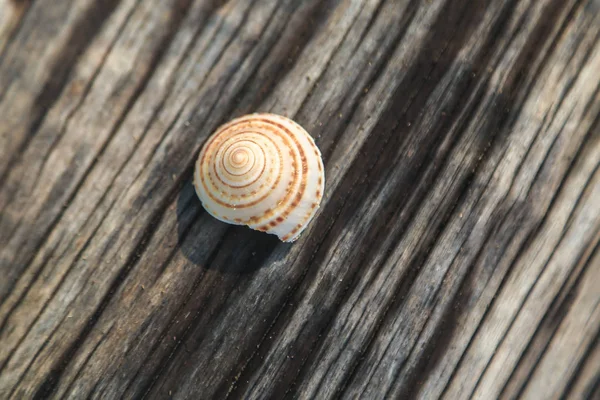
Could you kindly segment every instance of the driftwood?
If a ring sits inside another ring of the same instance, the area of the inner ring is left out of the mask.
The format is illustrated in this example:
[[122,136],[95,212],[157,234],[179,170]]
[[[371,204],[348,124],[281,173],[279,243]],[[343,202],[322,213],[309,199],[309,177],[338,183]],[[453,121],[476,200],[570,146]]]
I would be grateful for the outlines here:
[[[600,249],[600,0],[158,0],[0,0],[0,398],[335,398],[597,398],[600,394]],[[254,111],[270,111],[294,118],[314,136],[326,162],[326,192],[319,214],[296,244],[282,244],[276,237],[219,222],[204,212],[190,182],[193,163],[206,138],[218,125],[234,117]]]

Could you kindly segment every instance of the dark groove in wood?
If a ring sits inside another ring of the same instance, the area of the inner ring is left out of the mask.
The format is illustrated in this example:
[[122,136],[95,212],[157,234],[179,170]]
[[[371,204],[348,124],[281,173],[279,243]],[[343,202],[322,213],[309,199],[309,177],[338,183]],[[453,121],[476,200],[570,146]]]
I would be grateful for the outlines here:
[[[424,375],[425,367],[424,363],[425,364],[430,366],[430,370],[434,364],[435,366],[435,363],[431,363],[430,360],[430,356],[426,356],[422,358],[425,360],[422,364],[422,369],[417,368],[416,371],[417,371],[415,374],[415,378],[413,378],[413,382],[408,387],[409,393],[411,393],[418,385],[419,376],[423,376]],[[556,45],[557,38],[561,36],[561,34],[564,30],[565,26],[564,22],[561,28],[556,36],[553,40],[553,45],[552,43],[551,50]],[[527,243],[533,237],[536,235],[529,235],[529,239],[524,242]],[[552,52],[549,50],[546,55],[547,58],[550,53]],[[470,344],[468,344],[465,348],[465,349],[469,349]],[[485,313],[483,317],[482,317],[481,321],[485,320]],[[471,337],[471,341],[476,334],[476,333]],[[505,213],[505,219],[509,214],[508,212],[506,215]],[[511,187],[514,186],[514,179],[512,185],[511,183]],[[541,223],[537,225],[539,230],[539,226],[543,223]],[[448,381],[449,383],[452,379],[452,376]],[[459,362],[455,365],[460,365],[460,359]],[[456,303],[456,301],[452,301],[451,303]],[[557,193],[561,191],[559,190],[561,189],[557,190]],[[433,343],[434,349],[435,347],[435,343]],[[443,349],[443,346],[439,347],[437,347]],[[571,13],[575,12],[572,9]],[[447,318],[442,318],[442,320],[443,320]],[[518,174],[515,174],[515,178],[516,176]],[[519,106],[520,110],[521,106]],[[484,246],[481,250],[483,250]],[[526,247],[522,247],[522,249],[524,248]],[[438,336],[438,338],[440,337],[442,336]],[[512,125],[512,123],[509,124]],[[523,158],[526,159],[526,157]],[[521,252],[521,251],[522,250],[518,251]],[[451,374],[454,375],[454,374],[455,373]],[[544,119],[546,118],[545,116]],[[488,309],[490,308],[489,306]],[[446,325],[447,327],[447,322]],[[439,354],[438,357],[439,359]],[[456,372],[456,367],[455,370]]]
[[[520,245],[513,260],[507,270],[508,271],[504,276],[496,292],[500,292],[508,279],[515,263],[531,244],[533,240],[539,233],[541,228],[547,220],[548,213],[552,208],[555,201],[560,193],[563,181],[553,197],[547,208],[546,212],[542,218],[528,233]],[[447,390],[449,382],[451,382],[455,375],[474,339],[486,319],[487,313],[493,307],[494,299],[487,305],[486,310],[481,317],[480,321],[465,347],[465,349],[456,364],[441,395],[443,398]],[[508,217],[515,209],[516,204],[512,204],[510,208],[504,215],[498,225],[499,227],[509,223]],[[544,115],[544,120],[535,136],[538,136],[543,128],[548,115]],[[523,166],[522,162],[516,170],[520,170]],[[514,178],[510,186],[514,187]],[[528,155],[531,148],[531,146],[527,151]],[[527,155],[522,159],[527,160]],[[526,197],[529,197],[529,191]],[[521,212],[520,214],[525,214],[525,212]],[[566,172],[565,177],[569,174]]]
[[[122,30],[126,25],[131,16],[135,10],[135,6],[125,20],[120,33],[115,36],[115,38],[109,47],[94,75],[87,86],[81,99],[66,119],[61,130],[60,136],[56,139],[46,154],[43,162],[42,163],[42,171],[46,166],[47,160],[54,149],[65,132],[66,127],[71,119],[85,99],[85,98],[102,67],[106,58],[112,49],[119,37]],[[160,102],[158,107],[151,117],[148,123],[144,129],[139,139],[138,143],[143,140],[150,126],[154,122],[164,103],[164,102],[170,93],[169,91],[162,102]],[[101,197],[96,206],[102,203],[112,187],[116,179],[124,169],[126,163],[123,163],[121,167],[108,186],[106,192]],[[110,142],[110,139],[106,141],[106,146],[102,148],[95,158],[95,160],[99,159]],[[57,218],[56,220],[47,231],[50,234],[60,219],[61,218]],[[117,124],[112,135],[109,137],[113,138],[117,131],[119,130],[120,124]],[[94,166],[95,162],[87,169],[91,172]],[[74,197],[67,201],[67,204],[70,204]],[[38,175],[38,180],[33,186],[37,186],[39,179]],[[38,247],[42,248],[45,241]],[[36,252],[31,260],[33,260],[37,254]],[[100,225],[104,221],[104,217],[100,222]],[[85,181],[86,174],[81,182]],[[90,215],[94,213],[95,209],[94,209]],[[18,230],[18,225],[17,227],[14,231]],[[126,116],[126,113],[122,115]]]
[[[420,393],[420,383],[431,373],[434,368],[441,360],[443,356],[444,350],[451,342],[451,338],[455,336],[457,330],[456,323],[461,313],[467,309],[467,300],[471,295],[473,291],[472,275],[470,273],[478,261],[474,261],[468,268],[459,282],[452,298],[446,305],[438,326],[435,332],[426,345],[417,365],[409,374],[401,385],[400,392],[405,393],[410,397],[417,397]],[[479,260],[483,255],[486,247],[484,244],[479,250],[473,260]],[[490,230],[487,235],[484,243],[487,244],[494,234],[496,230]]]
[[[83,176],[67,202],[70,203],[89,174],[94,167],[98,159],[107,147],[111,139],[116,133],[123,122],[128,110],[132,107],[138,97],[149,80],[152,72],[158,64],[163,52],[167,49],[168,43],[172,37],[165,38],[168,40],[161,46],[162,50],[156,57],[151,65],[154,65],[149,70],[147,76],[143,79],[139,89],[130,101],[125,111],[113,129],[109,138]],[[52,294],[47,300],[30,326],[28,330],[19,342],[19,346],[29,333],[29,329],[34,326],[38,319],[45,310],[47,306],[52,300],[71,271],[75,266],[86,249],[88,244],[100,227],[103,221],[100,222],[86,243],[79,252],[59,284]],[[45,261],[36,274],[36,279],[33,280],[12,310],[15,310],[23,301],[27,293],[34,283],[46,264]],[[60,214],[56,217],[48,231],[49,232],[53,229],[61,218],[66,208],[63,208]],[[0,367],[0,373],[11,359],[13,352],[11,354]],[[0,326],[0,333],[4,328],[8,320],[6,318]],[[179,16],[179,23],[185,14],[183,11]],[[176,33],[176,26],[173,26],[172,34]],[[34,259],[35,253],[31,258]],[[188,2],[189,6],[189,0],[183,0]],[[104,218],[108,215],[108,211]],[[102,199],[105,198],[103,194]],[[98,204],[101,204],[101,200]]]
[[70,75],[80,56],[89,45],[117,6],[121,0],[107,0],[93,5],[76,24],[70,37],[67,41],[70,45],[63,49],[59,57],[61,61],[53,66],[50,75],[50,80],[46,82],[40,93],[35,100],[31,113],[34,117],[24,140],[10,160],[6,169],[0,176],[0,187],[2,187],[7,175],[16,163],[33,138],[49,110],[50,110],[64,88]]
[[161,207],[138,242],[138,246],[129,255],[124,267],[119,272],[101,301],[84,328],[75,340],[56,362],[53,370],[46,376],[44,381],[38,388],[33,398],[44,398],[50,396],[58,384],[66,367],[75,354],[79,349],[91,331],[94,327],[108,304],[111,300],[112,294],[116,292],[126,278],[130,271],[136,264],[139,259],[139,255],[144,251],[150,240],[155,232],[153,228],[157,225],[161,218],[165,207]]
[[[567,384],[563,393],[561,394],[560,399],[563,400],[571,398],[571,392],[585,364],[589,362],[589,359],[594,350],[597,349],[600,344],[600,330],[598,330],[594,338],[590,343],[585,353],[585,355],[579,362],[572,376]],[[600,384],[600,373],[597,373],[595,382],[590,385],[584,398],[589,399],[595,398],[599,394]]]
[[[26,369],[23,373],[18,379],[16,383],[11,390],[9,397],[12,397],[18,389],[19,384],[21,384],[27,373],[31,368],[37,358],[50,342],[50,335],[44,342],[36,351],[35,355],[29,363]],[[61,319],[60,324],[55,327],[52,333],[54,334],[67,317],[65,314]]]
[[[42,262],[40,266],[16,303],[11,309],[8,315],[12,314],[17,307],[22,304],[23,300],[27,295],[32,287],[37,281],[50,260],[54,255],[55,249],[52,249]],[[67,117],[63,129],[67,126],[68,122],[82,103],[101,69],[111,49],[117,40],[115,39],[104,56],[102,61],[85,89],[80,102]],[[44,240],[39,245],[38,249],[43,248],[46,242],[50,232],[54,229],[56,223],[54,223],[48,228],[47,232],[44,236]],[[38,252],[34,252],[25,262],[29,267],[31,262],[36,258]],[[0,323],[0,332],[4,331],[7,320],[7,318]],[[3,305],[8,294],[0,299],[0,307]],[[52,152],[58,139],[57,139],[48,152],[48,156]],[[98,204],[102,203],[108,191],[104,194]],[[4,365],[0,365],[0,371],[3,369]],[[47,156],[42,164],[45,165],[47,158]],[[72,238],[71,243],[73,242],[74,238]],[[59,256],[62,257],[64,252]],[[56,222],[59,221],[57,218]]]
[[[426,191],[417,192],[419,195],[408,200],[408,204],[404,204],[400,193],[400,201],[396,200],[391,203],[389,207],[384,207],[390,209],[389,214],[383,216],[373,224],[374,227],[381,226],[385,226],[384,221],[392,221],[397,219],[400,213],[407,213],[408,217],[403,225],[408,226],[415,215],[416,207],[423,199],[427,193]],[[409,179],[410,181],[429,182],[433,182],[437,177],[437,168],[431,168],[433,169],[422,174],[420,172]],[[386,263],[395,247],[405,235],[405,230],[400,229],[392,241],[393,245],[384,250],[384,255],[380,266]],[[373,243],[380,243],[387,234],[386,230],[379,232],[370,232],[365,236],[373,238]],[[362,255],[366,260],[382,250],[377,247],[373,247],[370,251],[359,256],[356,260],[359,265],[363,262]],[[339,303],[341,304],[347,300],[346,294],[351,292],[350,288],[354,288],[358,275],[351,276],[351,281],[343,295]],[[450,145],[444,156],[440,157],[437,161],[438,165],[444,164],[446,157],[454,147],[458,140],[458,135]],[[455,121],[450,118],[444,121],[444,125],[438,130],[442,131],[448,129]],[[319,333],[318,337],[322,337],[329,330],[330,324],[326,324],[328,325]],[[303,372],[298,373],[307,374],[309,365],[308,361],[303,368]],[[430,160],[420,163],[424,166],[431,165]],[[470,107],[470,112],[474,112],[474,107]],[[309,352],[309,356],[313,353],[314,348]],[[368,189],[359,191],[371,192]],[[469,87],[470,82],[464,84]],[[471,119],[466,116],[465,121]],[[406,212],[408,210],[414,210],[413,212]],[[451,111],[450,115],[455,116]],[[404,186],[400,183],[399,187]],[[392,199],[397,196],[391,196]],[[319,345],[323,345],[322,341]]]
[[[7,40],[3,48],[0,49],[0,66],[2,66],[7,51],[12,45],[15,41],[20,31],[27,16],[29,10],[34,0],[13,0],[15,4],[12,6],[22,8],[20,15],[18,16],[19,20],[17,24],[10,33],[10,35]],[[0,103],[2,102],[8,92],[3,88],[0,91]]]
[[[510,382],[520,370],[522,368],[529,368],[527,377],[516,391],[516,396],[521,397],[528,381],[530,380],[538,365],[556,334],[560,325],[564,318],[570,310],[577,291],[580,289],[581,283],[589,262],[600,249],[600,243],[597,239],[595,244],[591,243],[585,247],[594,246],[594,248],[583,265],[578,268],[578,265],[586,254],[581,254],[574,267],[570,272],[568,280],[563,283],[560,290],[553,299],[545,315],[544,315],[531,338],[521,354],[515,368],[512,370],[508,380],[504,384],[499,397],[505,397]],[[533,348],[535,340],[546,342],[538,352]],[[534,358],[533,362],[529,361],[528,358]],[[524,365],[528,362],[531,362],[530,366]]]
[[[414,268],[409,267],[408,270],[413,272],[410,276],[405,277],[402,281],[401,287],[396,290],[396,293],[406,293],[397,297],[403,298],[408,292],[412,283],[416,278],[418,271]],[[383,326],[383,323],[386,318],[385,315],[391,315],[392,311],[389,307],[395,302],[392,300],[386,309],[384,317],[378,322],[377,327],[371,335],[371,338],[364,349],[359,353],[364,353],[368,351],[373,342],[372,341],[377,334],[378,330]],[[352,380],[355,372],[359,365],[361,360],[357,359],[351,369],[346,381],[339,390],[340,395],[343,393],[348,382]],[[441,18],[446,19],[447,17],[447,12],[441,12]],[[468,33],[464,32],[463,40],[466,36],[467,38]],[[399,302],[396,307],[401,307],[402,302]],[[441,232],[443,225],[437,233]],[[468,185],[461,191],[464,192]],[[466,179],[465,182],[469,182],[470,179]],[[454,57],[449,57],[447,58],[451,59]],[[428,45],[423,47],[428,48]],[[433,38],[432,41],[436,41]],[[423,254],[421,257],[425,257]],[[416,64],[419,65],[418,61]]]
[[[385,1],[380,1],[372,14],[370,15],[368,23],[358,39],[357,43],[352,52],[352,53],[356,53],[358,49],[370,32],[373,25],[378,18],[385,4]],[[403,34],[399,35],[403,37]],[[395,48],[396,46],[391,47]],[[408,27],[408,25],[405,26]]]
[[[523,300],[524,304],[530,296],[536,285],[540,277],[543,274],[556,249],[555,247],[552,252],[549,256],[544,266],[537,276],[535,280],[529,289],[527,294]],[[482,371],[480,376],[476,384],[474,385],[473,390],[474,392],[476,390],[482,377],[489,366],[491,359]],[[506,331],[508,332],[514,324],[519,315],[517,312],[511,319]],[[511,267],[507,273],[497,291],[497,292],[501,292],[504,284],[512,271]],[[558,244],[563,240],[566,234],[566,228],[562,233],[557,243]],[[577,202],[570,212],[571,217],[577,209]],[[494,306],[495,298],[494,298],[488,307],[488,310]],[[496,348],[500,347],[505,337],[503,337],[498,344]],[[580,194],[580,199],[585,189],[585,187]],[[589,178],[588,183],[593,175],[592,173]],[[596,168],[597,170],[600,165],[600,163]],[[473,396],[473,392],[472,392],[470,396]],[[549,206],[548,210],[552,209]],[[555,193],[558,194],[559,190]],[[482,317],[482,322],[484,319]]]
[[[71,270],[81,258],[83,254],[87,249],[90,242],[89,239],[76,255],[72,264],[66,274],[61,279],[57,287],[43,305],[32,322],[28,327],[24,335],[22,336],[17,345],[11,352],[4,362],[0,366],[0,373],[2,372],[13,356],[16,350],[30,333],[32,328],[38,321],[40,317],[45,311],[52,300],[56,295]],[[25,294],[19,298],[18,303],[12,308],[9,316],[24,302]],[[5,329],[9,318],[7,317],[0,327],[0,333]],[[43,269],[43,266],[36,275],[36,280],[39,276],[39,275]],[[27,292],[33,285],[33,283],[27,287]],[[99,229],[100,225],[95,229],[94,233]]]
[[[439,362],[442,355],[444,347],[449,343],[454,331],[452,324],[457,320],[460,308],[456,308],[456,303],[460,307],[471,294],[472,282],[468,271],[472,270],[476,262],[472,262],[467,272],[463,273],[452,298],[444,308],[444,315],[440,318],[441,324],[427,344],[425,349],[420,357],[420,363],[411,371],[403,384],[402,383],[400,393],[407,393],[411,396],[416,396],[419,392],[419,384],[431,371],[435,365]],[[488,243],[504,223],[513,210],[512,206],[495,227],[489,230],[482,246],[475,255],[474,260],[478,260],[482,255]],[[477,175],[482,161],[479,161],[474,169],[473,176]],[[402,372],[402,367],[396,374],[396,381]],[[490,148],[486,147],[481,158],[484,158],[485,154]],[[479,204],[480,196],[475,205]],[[461,204],[460,199],[455,204]],[[465,179],[467,183],[471,179]],[[437,294],[435,297],[437,303]],[[487,183],[489,186],[489,179]]]
[[[17,8],[21,8],[20,13],[18,17],[19,21],[10,33],[10,35],[7,40],[3,49],[0,49],[0,65],[2,65],[4,58],[6,50],[11,46],[19,32],[25,19],[30,8],[34,0],[13,0],[13,7]],[[4,94],[4,90],[0,95],[0,101],[1,103]]]
[[[191,333],[196,321],[200,315],[200,311],[197,311],[194,317],[184,329],[180,339],[171,349],[172,350],[163,356],[161,361],[151,374],[152,378],[139,392],[144,394],[140,397],[143,399],[148,397],[162,372],[163,372],[168,368],[169,363],[176,351],[179,351],[181,343],[185,342]],[[198,288],[205,274],[201,274],[196,280],[187,294],[186,299],[176,311],[170,323],[166,326],[165,331],[166,332],[177,318],[181,318],[180,314]],[[206,264],[209,266],[213,264],[219,254],[221,245],[227,238],[231,231],[229,227],[227,233],[220,238],[214,250],[209,256]],[[155,348],[161,345],[162,339],[156,343]],[[167,336],[163,333],[163,338]]]
[[[69,384],[67,388],[66,393],[70,393],[73,385],[77,380],[83,371],[85,367],[89,362],[100,346],[105,340],[108,335],[112,332],[114,326],[112,326],[108,331],[104,333],[100,339],[94,346],[79,369],[73,381]],[[39,398],[44,398],[44,396]]]
[[[123,268],[113,283],[113,289],[108,291],[90,321],[74,343],[63,355],[58,365],[48,376],[36,393],[36,396],[44,396],[52,392],[58,383],[66,365],[81,345],[99,318],[102,312],[108,303],[112,294],[125,278],[128,272],[135,263],[136,254],[143,250],[143,247],[137,249],[130,256],[125,268]],[[123,122],[128,112],[141,94],[169,45],[174,37],[178,27],[191,3],[191,0],[181,0],[178,7],[179,11],[171,20],[167,35],[163,39],[150,63],[148,70],[129,102],[125,109],[99,153],[101,155],[116,132]],[[97,157],[92,163],[78,184],[78,188],[82,185],[89,173],[94,167],[97,161]],[[145,246],[144,239],[149,239],[154,232],[145,232],[142,236],[141,246]],[[69,201],[70,202],[78,189],[75,189]],[[165,210],[159,209],[158,215],[162,214]],[[62,214],[62,211],[55,220],[59,220]]]
[[[192,295],[202,280],[204,274],[201,274],[192,285],[194,289],[190,290],[186,298],[180,306],[169,324],[167,324],[161,333],[159,338],[152,347],[136,372],[130,384],[126,387],[125,392],[128,392],[131,385],[147,364],[149,358],[158,351],[159,346],[163,343],[164,338],[167,337],[167,332],[173,324],[173,321],[180,317],[182,312],[192,296]],[[179,246],[173,248],[167,259],[162,264],[161,269],[154,282],[154,285],[165,270],[168,264],[172,259],[180,248]],[[215,250],[209,255],[207,263],[211,265],[218,253],[218,250]],[[184,229],[183,236],[187,236],[187,234],[193,227],[193,223],[191,223]],[[203,212],[199,210],[194,216],[197,216]],[[195,199],[191,199],[188,204],[190,206]],[[223,236],[219,243],[220,243],[224,240],[225,236]],[[150,389],[147,389],[142,391],[145,393]],[[114,371],[112,375],[116,374],[118,371]],[[127,359],[127,353],[123,358]],[[101,397],[104,394],[100,393]],[[218,249],[218,245],[215,247]],[[132,349],[130,348],[128,352]]]
[[[273,45],[263,60],[267,68],[262,68],[259,63],[256,69],[239,92],[243,95],[232,113],[233,116],[240,116],[254,111],[261,108],[269,94],[273,91],[275,87],[289,72],[319,28],[325,22],[332,12],[332,6],[337,0],[320,1],[308,2],[307,10],[301,13],[296,9],[307,4],[293,4],[296,16],[289,15],[285,25],[290,23],[295,35],[290,42],[278,42]],[[295,17],[299,21],[289,21]]]
[[[42,164],[44,169],[47,160],[62,136],[70,120],[76,112],[85,99],[104,64],[108,55],[116,42],[118,35],[111,44],[104,55],[102,60],[85,90],[80,101],[69,114],[63,125],[60,135],[50,147],[46,155]],[[61,215],[57,217],[50,223],[43,236],[42,241],[38,245],[38,250],[42,248],[50,234],[60,220],[62,215],[62,212]],[[34,278],[22,296],[25,296],[28,291],[38,278],[40,273],[44,268],[47,262],[52,257],[48,257],[43,263],[36,273]],[[39,251],[35,251],[22,261],[22,265],[29,265],[34,260]],[[74,190],[72,195],[65,203],[70,204],[78,190]],[[4,303],[8,294],[8,293],[0,297],[0,306]],[[21,225],[21,220],[13,230],[11,236],[18,230]],[[133,11],[132,11],[125,20],[128,21]],[[16,284],[16,280],[13,284],[13,289]],[[120,28],[124,29],[126,23]],[[81,179],[82,184],[86,179]],[[63,212],[66,210],[66,206],[62,211]],[[2,332],[2,328],[0,326],[0,332]],[[91,167],[89,169],[91,172]],[[21,299],[19,303],[23,300]]]
[[[349,115],[354,115],[360,105],[359,101],[364,92],[364,89],[373,86],[378,77],[381,75],[390,62],[393,56],[395,50],[405,36],[408,28],[413,21],[417,8],[416,3],[411,2],[407,7],[399,23],[402,27],[390,42],[389,46],[383,48],[384,52],[381,58],[375,65],[364,87],[359,90],[356,98],[352,98],[352,104],[347,113]],[[340,113],[340,107],[334,112],[332,117],[326,118],[325,130],[335,130],[336,134],[333,137],[333,143],[337,142],[342,134],[347,130],[351,122],[351,118],[348,118],[338,123],[339,119],[335,117]],[[329,160],[334,149],[333,147],[330,147],[321,153],[325,161]],[[368,70],[369,65],[367,63],[363,69]],[[323,118],[321,113],[318,120]],[[369,31],[365,30],[365,36]],[[346,104],[341,104],[342,107]],[[397,91],[400,89],[394,89]]]
[[[456,364],[454,370],[450,376],[441,396],[444,396],[448,387],[448,383],[451,382],[458,368],[461,364],[464,356],[469,348],[472,341],[476,336],[479,330],[486,318],[488,311],[493,307],[494,299],[491,300],[493,301],[489,304],[481,318],[478,326],[469,341],[461,357]],[[537,234],[547,218],[544,216],[531,233],[527,237],[520,247],[515,258],[516,261],[519,257],[519,255],[523,253]],[[553,41],[551,46],[543,60],[547,59],[556,45],[558,40],[566,28],[566,21],[564,21],[560,29]],[[507,280],[514,264],[514,260],[510,267],[507,274],[503,278],[496,292],[501,292],[502,289]],[[557,196],[555,195],[549,205],[548,210],[552,209],[553,204]],[[570,15],[572,16],[576,8],[574,4],[571,10]],[[556,115],[556,111],[548,124],[549,126]],[[560,193],[560,188],[556,190],[556,194]],[[522,101],[518,108],[520,112]],[[479,383],[477,382],[474,387],[475,389]],[[544,116],[544,123],[545,121],[547,116]],[[514,179],[511,186],[511,188],[514,184]],[[522,166],[522,163],[519,167],[519,170]],[[537,70],[534,75],[538,74]],[[480,377],[483,376],[483,371]],[[540,132],[538,129],[538,136]],[[526,156],[522,159],[525,160]],[[512,126],[512,120],[510,124]]]

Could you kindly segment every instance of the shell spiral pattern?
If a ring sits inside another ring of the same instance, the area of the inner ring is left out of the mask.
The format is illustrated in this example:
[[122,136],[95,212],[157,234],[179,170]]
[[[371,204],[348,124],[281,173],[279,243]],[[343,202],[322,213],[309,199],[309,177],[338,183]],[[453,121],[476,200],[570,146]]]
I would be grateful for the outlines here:
[[247,115],[233,120],[219,128],[208,140],[201,151],[195,166],[194,183],[197,194],[208,213],[221,221],[233,224],[246,225],[253,229],[277,235],[284,242],[295,241],[314,216],[320,204],[324,189],[324,170],[321,154],[310,135],[298,124],[283,116],[262,113]]

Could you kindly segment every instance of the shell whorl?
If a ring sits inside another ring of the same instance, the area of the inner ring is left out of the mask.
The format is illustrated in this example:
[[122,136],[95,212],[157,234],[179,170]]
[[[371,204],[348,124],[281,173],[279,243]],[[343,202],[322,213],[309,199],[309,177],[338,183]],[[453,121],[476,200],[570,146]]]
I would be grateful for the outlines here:
[[275,234],[283,241],[291,242],[297,239],[313,217],[322,199],[324,187],[324,169],[320,152],[312,138],[300,125],[285,117],[265,113],[247,115],[233,120],[222,126],[209,138],[201,151],[195,166],[194,187],[206,211],[219,220],[229,223],[248,226],[253,229]]

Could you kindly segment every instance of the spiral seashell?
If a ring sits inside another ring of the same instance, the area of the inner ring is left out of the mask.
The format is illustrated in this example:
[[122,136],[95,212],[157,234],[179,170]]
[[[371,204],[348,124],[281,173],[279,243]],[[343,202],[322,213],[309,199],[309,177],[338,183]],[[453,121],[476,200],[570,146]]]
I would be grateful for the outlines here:
[[285,117],[273,114],[259,113],[240,117],[218,128],[205,144],[196,163],[194,177],[194,184],[197,194],[208,213],[224,222],[240,225],[246,225],[253,229],[277,235],[284,242],[295,241],[314,216],[322,199],[324,188],[324,170],[321,154],[310,135],[300,125]]

